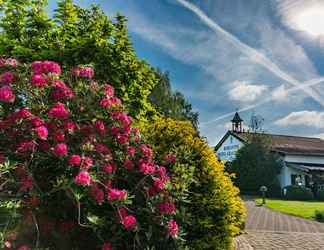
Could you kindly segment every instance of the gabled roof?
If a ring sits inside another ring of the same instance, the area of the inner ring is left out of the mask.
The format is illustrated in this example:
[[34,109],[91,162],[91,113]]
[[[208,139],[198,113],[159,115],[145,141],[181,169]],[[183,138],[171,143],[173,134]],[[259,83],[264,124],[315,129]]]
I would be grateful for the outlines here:
[[234,136],[236,138],[240,141],[244,143],[245,141],[246,143],[246,139],[242,138],[239,135],[242,133],[236,133],[232,131],[229,130],[218,143],[214,148],[214,151],[217,151],[230,135]]
[[[317,138],[306,137],[296,136],[280,135],[263,133],[257,133],[256,135],[267,137],[271,144],[271,148],[273,151],[285,154],[311,155],[319,155],[324,156],[324,140]],[[242,142],[247,142],[252,133],[246,132],[239,133],[228,131],[219,143],[215,146],[215,152],[219,148],[228,137],[230,135],[232,135]]]
[[232,120],[231,121],[231,122],[238,123],[243,121],[239,115],[238,112],[236,112]]

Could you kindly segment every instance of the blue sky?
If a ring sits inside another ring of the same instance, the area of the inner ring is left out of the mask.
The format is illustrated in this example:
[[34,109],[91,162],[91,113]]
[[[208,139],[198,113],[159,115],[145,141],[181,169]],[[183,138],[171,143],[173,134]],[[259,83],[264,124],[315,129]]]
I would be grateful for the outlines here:
[[[94,1],[78,0],[74,2],[86,7],[95,2],[99,4],[108,15],[112,16],[118,11],[127,17],[130,36],[139,57],[145,59],[152,65],[170,73],[173,88],[181,91],[189,100],[200,115],[200,132],[207,138],[210,145],[215,145],[229,127],[229,121],[236,109],[242,110],[241,115],[247,124],[253,111],[265,118],[264,128],[267,132],[285,134],[324,137],[324,4],[322,0],[207,0],[98,0]],[[55,8],[55,1],[50,1],[50,7]]]

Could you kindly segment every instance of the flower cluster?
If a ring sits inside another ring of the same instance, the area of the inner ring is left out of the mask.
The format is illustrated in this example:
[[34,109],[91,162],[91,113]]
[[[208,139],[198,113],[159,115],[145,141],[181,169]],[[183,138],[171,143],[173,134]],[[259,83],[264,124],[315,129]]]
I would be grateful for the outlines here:
[[[179,229],[174,217],[176,213],[175,199],[170,188],[171,180],[166,167],[156,164],[152,148],[143,142],[138,129],[132,126],[132,119],[124,110],[120,100],[116,97],[113,86],[108,84],[93,84],[94,73],[92,67],[75,67],[71,74],[77,77],[62,78],[60,65],[51,61],[38,61],[31,63],[32,73],[21,70],[14,59],[0,59],[0,104],[5,103],[3,114],[0,119],[0,163],[7,161],[14,162],[15,167],[7,178],[15,178],[10,183],[17,183],[17,188],[11,185],[3,186],[24,199],[21,208],[26,220],[30,224],[30,211],[35,215],[44,238],[48,239],[53,231],[66,234],[89,227],[94,228],[92,238],[104,239],[101,245],[102,250],[112,249],[116,246],[121,249],[127,249],[135,242],[142,246],[147,243],[153,245],[146,236],[150,230],[158,239],[177,238]],[[121,232],[138,238],[130,243],[122,240],[124,236],[110,237]],[[167,164],[175,163],[175,158],[170,156],[167,160]],[[70,214],[70,218],[66,220],[66,214]],[[46,217],[41,212],[46,211]],[[47,240],[42,243],[46,246]],[[74,211],[78,211],[77,217]]]

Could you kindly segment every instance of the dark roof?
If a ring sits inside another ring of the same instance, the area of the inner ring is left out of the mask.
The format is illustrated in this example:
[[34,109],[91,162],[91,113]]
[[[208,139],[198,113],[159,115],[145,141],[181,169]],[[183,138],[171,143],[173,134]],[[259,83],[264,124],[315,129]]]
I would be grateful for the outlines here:
[[238,123],[243,121],[239,115],[238,112],[236,112],[232,120],[231,121],[235,123]]
[[[257,134],[268,138],[271,144],[271,147],[273,151],[289,154],[314,155],[324,155],[324,140],[318,138],[306,137],[297,136],[281,135],[261,133]],[[251,134],[247,132],[245,133],[237,133],[233,133],[242,140],[246,142]]]

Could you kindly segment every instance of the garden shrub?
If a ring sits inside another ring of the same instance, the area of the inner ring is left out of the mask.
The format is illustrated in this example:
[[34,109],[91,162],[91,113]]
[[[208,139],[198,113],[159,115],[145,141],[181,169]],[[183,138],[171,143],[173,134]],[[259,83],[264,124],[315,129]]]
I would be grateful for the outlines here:
[[179,241],[175,240],[180,236],[179,227],[175,219],[177,198],[173,191],[173,181],[165,167],[155,163],[153,152],[150,146],[142,143],[141,137],[137,128],[132,127],[132,119],[123,109],[121,102],[114,94],[114,88],[108,84],[97,83],[93,78],[94,73],[91,67],[78,66],[67,72],[63,72],[57,63],[50,61],[36,61],[29,65],[24,65],[11,58],[0,58],[0,167],[1,207],[13,212],[2,234],[1,248],[6,247],[25,249],[29,247],[64,250],[79,249],[125,250],[130,249],[176,249]]
[[173,119],[158,119],[154,123],[146,124],[143,132],[147,141],[151,144],[160,160],[172,161],[176,163],[170,166],[166,165],[172,176],[175,183],[174,187],[175,191],[183,194],[183,199],[178,201],[180,203],[178,206],[181,210],[178,215],[178,219],[187,234],[185,237],[187,247],[191,249],[228,249],[231,247],[232,237],[240,232],[240,228],[243,224],[245,212],[243,204],[239,196],[239,189],[233,186],[230,175],[224,172],[224,165],[218,160],[213,151],[208,145],[204,139],[200,137],[198,133],[189,122],[172,120]]
[[315,213],[315,217],[316,221],[323,222],[324,222],[324,211],[323,210],[319,211],[320,210],[316,210]]
[[316,198],[319,200],[324,201],[324,189],[319,189],[316,194]]
[[310,200],[314,199],[314,196],[311,190],[311,189],[305,187],[305,186],[290,185],[283,188],[286,189],[286,194],[284,197],[289,200]]

